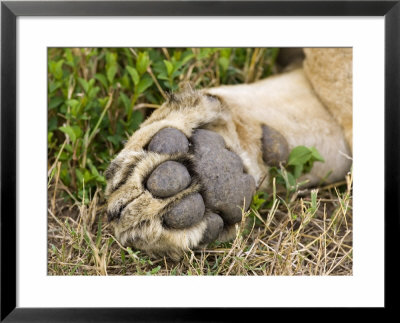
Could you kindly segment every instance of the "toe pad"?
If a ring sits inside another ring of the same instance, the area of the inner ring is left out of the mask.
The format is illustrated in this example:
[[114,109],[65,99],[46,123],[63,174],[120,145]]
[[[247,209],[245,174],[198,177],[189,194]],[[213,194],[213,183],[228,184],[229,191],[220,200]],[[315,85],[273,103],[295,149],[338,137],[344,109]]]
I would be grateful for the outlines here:
[[185,166],[177,162],[173,161],[166,161],[157,167],[152,173],[148,179],[146,184],[147,188],[154,196],[159,197],[169,197],[181,191],[187,187],[191,183],[191,178],[189,173]]
[[184,134],[180,131],[176,129],[172,128],[164,128],[157,133],[152,139],[149,144],[148,149],[149,151],[166,154],[187,153],[189,149],[189,144],[188,140]]
[[222,218],[218,215],[214,213],[208,213],[206,216],[206,220],[207,226],[205,232],[203,233],[203,237],[201,242],[199,243],[202,245],[210,243],[216,240],[218,237],[223,228],[224,224]]
[[274,129],[268,126],[264,125],[262,127],[262,145],[263,159],[265,163],[269,166],[279,166],[280,163],[286,163],[288,159],[289,153],[289,149],[288,144],[285,138],[281,134],[281,133]]
[[212,131],[202,129],[198,129],[194,133],[191,139],[194,145],[195,165],[196,172],[200,175],[202,185],[204,189],[203,196],[207,208],[220,214],[224,221],[230,224],[240,222],[242,215],[241,207],[247,209],[250,204],[252,196],[255,190],[255,181],[253,177],[243,172],[243,165],[239,156],[225,148],[225,143],[222,136]]
[[184,198],[174,205],[170,211],[164,215],[164,222],[167,226],[172,228],[179,229],[189,227],[199,222],[203,217],[205,211],[205,207],[202,196],[198,193],[194,193]]

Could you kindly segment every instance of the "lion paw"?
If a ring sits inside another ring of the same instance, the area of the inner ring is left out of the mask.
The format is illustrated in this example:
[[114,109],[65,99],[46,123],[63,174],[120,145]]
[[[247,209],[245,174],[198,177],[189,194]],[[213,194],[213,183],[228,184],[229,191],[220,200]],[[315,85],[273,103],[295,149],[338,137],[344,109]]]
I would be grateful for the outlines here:
[[109,196],[108,216],[114,225],[117,237],[123,244],[132,245],[151,254],[161,255],[166,254],[177,259],[182,251],[202,246],[228,235],[234,230],[234,225],[241,221],[242,209],[248,210],[255,187],[255,179],[244,172],[242,161],[238,155],[227,149],[223,137],[212,130],[195,129],[188,139],[182,131],[167,126],[156,133],[142,151],[124,151],[112,162],[106,173],[108,183],[107,192]]

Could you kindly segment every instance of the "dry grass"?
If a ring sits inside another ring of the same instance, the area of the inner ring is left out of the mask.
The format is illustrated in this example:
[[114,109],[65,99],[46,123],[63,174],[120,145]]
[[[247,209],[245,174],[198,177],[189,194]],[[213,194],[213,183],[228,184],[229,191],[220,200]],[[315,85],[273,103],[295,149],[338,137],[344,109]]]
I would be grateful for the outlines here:
[[97,191],[91,201],[85,204],[77,201],[73,204],[66,204],[62,198],[56,198],[68,188],[58,185],[56,177],[49,186],[48,229],[48,275],[55,275],[352,275],[352,178],[350,173],[344,182],[322,187],[317,190],[303,190],[292,195],[287,202],[277,194],[271,194],[270,201],[271,208],[258,210],[252,209],[244,214],[235,240],[230,243],[214,243],[204,250],[188,252],[180,262],[173,262],[168,259],[151,259],[141,252],[121,246],[113,236],[111,228],[105,217],[103,192]]

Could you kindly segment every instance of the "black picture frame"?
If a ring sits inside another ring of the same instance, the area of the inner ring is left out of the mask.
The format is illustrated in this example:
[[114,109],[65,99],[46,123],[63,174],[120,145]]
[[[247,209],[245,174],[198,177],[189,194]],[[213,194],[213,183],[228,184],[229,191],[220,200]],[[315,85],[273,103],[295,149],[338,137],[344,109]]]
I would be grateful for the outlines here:
[[[394,259],[398,258],[398,247],[391,239],[399,236],[400,220],[399,215],[400,147],[399,143],[400,97],[400,0],[394,1],[101,1],[63,2],[49,1],[43,2],[5,1],[1,3],[1,243],[1,321],[8,322],[81,322],[172,321],[176,322],[197,321],[235,321],[240,318],[237,313],[243,309],[216,308],[212,310],[196,309],[112,308],[17,308],[16,303],[17,296],[16,273],[16,188],[16,136],[17,132],[16,115],[16,19],[20,16],[383,16],[385,21],[385,186],[385,309],[395,309],[396,303],[390,291],[399,285],[399,275],[395,271]],[[250,309],[252,318],[260,309]]]

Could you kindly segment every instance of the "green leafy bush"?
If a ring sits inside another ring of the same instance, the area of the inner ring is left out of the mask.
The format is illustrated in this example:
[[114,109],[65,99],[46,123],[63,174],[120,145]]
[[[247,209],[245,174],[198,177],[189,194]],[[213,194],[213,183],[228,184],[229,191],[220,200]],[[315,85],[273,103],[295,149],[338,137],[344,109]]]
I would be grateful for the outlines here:
[[103,189],[106,183],[103,173],[112,158],[123,146],[123,142],[136,130],[151,111],[161,105],[169,92],[177,91],[181,84],[189,82],[195,88],[210,87],[222,84],[233,84],[256,81],[273,73],[278,50],[273,48],[139,48],[48,48],[48,150],[49,184],[55,178],[68,189],[69,197],[86,201],[93,195],[96,189]]

